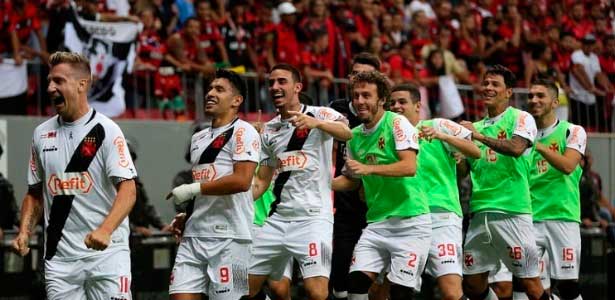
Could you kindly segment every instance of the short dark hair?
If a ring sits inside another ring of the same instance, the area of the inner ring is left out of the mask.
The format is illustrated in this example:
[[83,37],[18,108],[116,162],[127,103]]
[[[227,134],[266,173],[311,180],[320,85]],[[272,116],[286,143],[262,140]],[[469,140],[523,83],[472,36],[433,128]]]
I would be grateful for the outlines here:
[[388,100],[390,93],[390,88],[389,83],[386,77],[378,71],[370,71],[366,72],[362,72],[357,74],[353,79],[350,84],[351,92],[358,83],[364,83],[375,84],[377,87],[378,98]]
[[531,81],[531,85],[530,86],[538,85],[546,87],[554,96],[556,99],[558,96],[558,87],[554,81],[550,79],[546,78],[536,78]]
[[241,76],[235,72],[230,70],[222,69],[217,69],[215,75],[216,79],[222,78],[227,79],[235,91],[245,100],[247,99],[247,88],[245,83]]
[[413,84],[409,83],[401,83],[403,84],[398,84],[394,86],[391,90],[391,95],[393,92],[404,91],[408,92],[410,96],[410,100],[414,103],[421,101],[420,100],[420,92],[417,86]]
[[516,78],[513,72],[511,71],[507,68],[501,65],[497,64],[498,65],[491,66],[486,70],[485,76],[490,75],[499,75],[503,77],[506,88],[513,88],[516,82]]
[[295,67],[289,64],[285,63],[280,63],[275,65],[271,68],[270,73],[274,71],[275,70],[285,70],[291,72],[293,80],[296,82],[301,82],[302,80],[300,71]]
[[362,52],[354,56],[352,61],[351,66],[357,64],[363,64],[372,66],[376,71],[380,70],[381,64],[380,59],[375,55],[371,53],[366,52]]

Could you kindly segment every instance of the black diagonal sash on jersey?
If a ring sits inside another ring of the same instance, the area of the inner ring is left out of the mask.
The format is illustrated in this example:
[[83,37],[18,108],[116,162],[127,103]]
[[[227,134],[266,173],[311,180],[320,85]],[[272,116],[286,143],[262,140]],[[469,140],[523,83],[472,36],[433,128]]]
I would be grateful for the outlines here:
[[[76,195],[57,195],[53,197],[52,202],[49,220],[47,228],[46,250],[45,259],[50,260],[56,253],[58,244],[62,237],[62,231],[71,209],[73,200]],[[74,152],[64,172],[86,172],[101,146],[105,137],[105,132],[102,124],[96,124],[84,138]]]
[[[234,131],[234,126],[227,130],[216,137],[202,153],[199,159],[198,164],[204,164],[213,163],[224,146],[228,143],[232,136]],[[186,221],[191,216],[194,210],[195,199],[191,199],[188,203],[186,210]]]
[[[289,179],[292,171],[286,171],[278,174],[276,180],[274,181],[273,194],[275,198],[274,202],[272,202],[270,211],[269,216],[273,215],[276,211],[278,206],[281,201],[281,193],[285,185]],[[306,133],[299,135],[297,134],[298,132],[297,128],[295,128],[287,146],[286,150],[283,152],[287,152],[301,150],[311,131],[312,130],[308,128]],[[308,116],[313,117],[315,116],[311,113],[307,113]]]

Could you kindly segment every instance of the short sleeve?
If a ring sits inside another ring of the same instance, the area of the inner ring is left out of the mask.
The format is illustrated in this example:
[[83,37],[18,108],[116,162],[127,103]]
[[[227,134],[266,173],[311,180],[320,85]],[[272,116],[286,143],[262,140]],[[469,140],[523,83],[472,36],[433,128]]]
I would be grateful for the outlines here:
[[261,145],[260,137],[258,133],[252,126],[248,125],[249,126],[239,127],[233,136],[232,149],[232,159],[234,162],[243,161],[250,161],[258,163],[259,161]]
[[585,155],[585,152],[587,140],[587,135],[583,127],[577,125],[573,125],[568,128],[569,131],[567,137],[566,144],[566,148],[574,149],[583,155]]
[[[459,138],[464,139],[471,140],[472,132],[466,128],[455,122],[450,120],[437,118],[439,119],[434,119],[434,129],[442,133]],[[457,152],[456,148],[452,146],[447,143],[443,143],[446,149],[450,152]]]
[[103,152],[105,164],[105,171],[107,176],[111,178],[115,177],[118,178],[131,179],[136,177],[137,175],[136,169],[134,165],[124,136],[120,128],[114,123],[110,126],[105,126],[105,130],[107,131],[106,137],[103,143]]
[[345,116],[333,109],[329,107],[318,107],[315,117],[317,119],[327,121],[340,121],[344,122],[348,125],[348,121]]
[[405,117],[399,115],[394,117],[393,124],[393,133],[395,141],[396,150],[399,151],[411,149],[415,150],[419,150],[418,139],[418,132],[416,129]]
[[[38,184],[42,182],[42,178],[44,178],[44,173],[41,165],[36,147],[35,141],[33,140],[30,147],[30,156],[28,169],[27,176],[27,181],[29,186]],[[36,130],[34,135],[36,138]]]
[[270,167],[275,168],[277,167],[277,162],[273,153],[273,152],[268,144],[267,139],[268,141],[268,135],[266,134],[265,133],[262,137],[261,141],[260,164]]
[[516,135],[526,139],[533,144],[537,133],[537,129],[535,121],[533,117],[528,113],[524,111],[521,111],[516,120],[513,135]]

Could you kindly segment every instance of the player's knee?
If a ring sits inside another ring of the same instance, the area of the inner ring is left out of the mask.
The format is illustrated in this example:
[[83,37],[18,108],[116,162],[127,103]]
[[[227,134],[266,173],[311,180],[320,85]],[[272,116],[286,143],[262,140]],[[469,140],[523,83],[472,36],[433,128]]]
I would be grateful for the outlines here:
[[414,299],[414,291],[412,288],[401,285],[395,284],[391,284],[390,291],[390,299],[393,300],[410,300]]
[[308,288],[306,289],[306,293],[307,299],[312,300],[326,300],[328,296],[328,290],[325,286],[325,288],[321,288],[311,287],[313,288]]
[[462,292],[461,291],[447,290],[441,290],[441,299],[444,300],[462,300],[466,299]]
[[545,292],[539,277],[535,277],[533,278],[527,278],[519,279],[524,290],[530,299],[540,299],[540,298]]
[[578,281],[574,280],[558,280],[557,283],[557,288],[559,292],[559,295],[562,300],[570,300],[577,299],[580,295],[580,289]]
[[489,292],[489,288],[487,284],[483,284],[479,282],[477,282],[466,277],[462,282],[462,289],[465,295],[466,295],[472,299],[477,299],[479,296]]
[[368,275],[360,271],[353,271],[348,276],[348,294],[367,294],[371,285],[373,281]]

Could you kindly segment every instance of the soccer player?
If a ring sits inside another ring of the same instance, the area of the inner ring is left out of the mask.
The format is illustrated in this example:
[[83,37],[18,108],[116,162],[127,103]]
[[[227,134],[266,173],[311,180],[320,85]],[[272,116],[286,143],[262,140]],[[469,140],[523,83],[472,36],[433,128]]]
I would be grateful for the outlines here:
[[414,294],[420,287],[420,278],[427,259],[431,237],[431,221],[427,199],[413,176],[417,173],[416,156],[418,149],[418,133],[405,117],[384,110],[384,105],[389,95],[389,86],[386,78],[377,71],[358,73],[351,82],[352,104],[363,125],[353,128],[353,138],[348,142],[347,157],[344,174],[335,178],[332,185],[335,190],[353,190],[363,184],[368,211],[366,216],[368,224],[354,250],[350,271],[348,291],[350,300],[368,300],[368,289],[379,273],[388,272],[387,279],[391,282],[390,295],[392,300],[412,299]]
[[185,227],[171,276],[169,291],[172,299],[201,299],[201,294],[205,294],[211,299],[237,300],[248,293],[248,272],[250,253],[252,220],[254,216],[251,186],[260,151],[260,138],[258,132],[248,123],[238,119],[237,112],[246,96],[246,87],[242,77],[231,71],[218,69],[205,98],[205,114],[211,117],[211,126],[192,135],[191,152],[192,171],[194,183],[180,185],[172,190],[166,199],[172,199],[176,205],[192,200],[188,206]]
[[470,207],[473,214],[466,237],[464,251],[464,292],[471,300],[498,299],[488,285],[488,275],[490,270],[497,269],[500,259],[512,273],[519,278],[525,292],[531,300],[542,300],[550,298],[542,286],[539,277],[539,255],[533,231],[531,203],[528,178],[530,169],[529,162],[537,130],[534,119],[528,113],[509,106],[509,100],[515,80],[513,73],[503,66],[497,65],[488,69],[482,79],[481,90],[489,115],[484,119],[473,124],[464,120],[461,124],[472,131],[472,139],[480,144],[481,155],[479,159],[468,158],[473,188]]
[[419,139],[419,152],[417,159],[419,171],[416,176],[424,192],[429,200],[432,228],[432,240],[425,272],[436,279],[441,291],[443,300],[455,300],[464,299],[462,288],[462,267],[461,263],[462,247],[462,214],[457,185],[457,164],[454,153],[459,152],[464,155],[476,159],[480,157],[480,150],[471,140],[471,131],[452,121],[444,119],[420,120],[420,112],[421,106],[419,89],[410,84],[401,84],[393,87],[389,100],[390,110],[406,117],[411,124],[420,130]]
[[308,299],[315,300],[325,300],[328,295],[328,279],[330,274],[333,221],[331,190],[332,147],[334,138],[343,141],[350,139],[352,134],[348,127],[346,118],[331,108],[302,105],[299,100],[299,94],[302,88],[300,73],[295,67],[287,64],[278,64],[272,68],[269,78],[269,91],[279,115],[265,124],[262,140],[262,159],[256,179],[254,197],[259,197],[269,186],[276,171],[273,192],[275,199],[271,207],[270,214],[253,245],[253,256],[250,269],[250,297],[262,297],[261,287],[267,278],[278,280],[282,275],[280,271],[292,256],[298,263],[301,270]]
[[[363,229],[366,225],[365,215],[367,210],[365,203],[360,198],[358,189],[350,191],[334,191],[334,205],[335,209],[334,220],[332,265],[331,275],[332,291],[333,297],[339,300],[347,298],[348,274],[354,248],[360,237]],[[351,73],[347,76],[351,80],[356,74],[366,71],[378,71],[380,68],[380,62],[377,56],[370,53],[360,53],[354,57],[351,66]],[[332,102],[329,106],[348,118],[350,128],[354,128],[362,123],[356,116],[356,111],[352,108],[351,97],[349,94],[347,99],[339,99]],[[338,141],[335,150],[335,176],[340,176],[345,162],[346,143]]]
[[545,79],[532,82],[528,98],[528,109],[536,121],[538,132],[535,152],[532,157],[531,165],[530,182],[534,227],[538,246],[541,252],[547,251],[551,263],[546,269],[559,292],[559,297],[564,300],[575,300],[582,299],[578,282],[581,250],[580,223],[580,198],[579,185],[582,169],[579,164],[585,152],[587,138],[583,128],[563,120],[558,120],[555,111],[558,104],[558,89],[554,82]]
[[92,80],[89,60],[79,53],[56,52],[50,56],[49,82],[47,91],[55,106],[57,115],[38,126],[34,131],[28,175],[28,190],[22,204],[20,230],[12,245],[15,251],[24,257],[28,252],[29,237],[43,214],[45,223],[45,244],[44,263],[47,298],[52,299],[130,299],[130,255],[128,243],[129,227],[127,216],[135,202],[135,184],[133,179],[137,175],[121,129],[111,120],[88,106],[87,95]]

